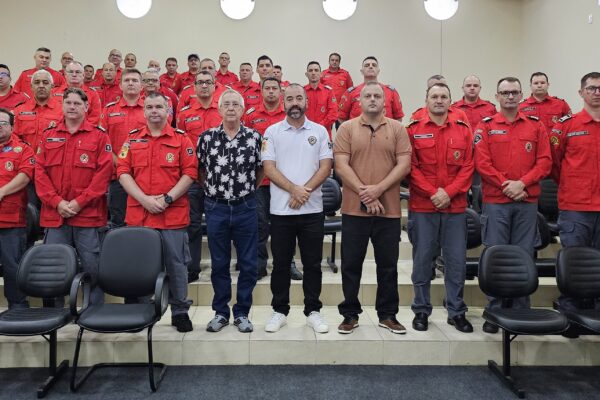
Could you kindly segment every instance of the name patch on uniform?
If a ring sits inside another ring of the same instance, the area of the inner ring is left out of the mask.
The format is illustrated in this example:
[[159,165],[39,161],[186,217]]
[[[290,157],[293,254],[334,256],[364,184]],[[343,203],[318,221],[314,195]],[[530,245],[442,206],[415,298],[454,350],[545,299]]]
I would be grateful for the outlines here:
[[251,121],[252,124],[254,124],[262,122],[266,122],[266,119],[262,118],[258,119],[256,119]]
[[130,142],[133,143],[144,143],[148,142],[148,139],[131,139]]
[[317,141],[317,138],[314,136],[310,136],[309,138],[308,136],[308,141],[310,145],[314,145]]
[[535,107],[524,107],[522,110],[523,112],[528,111],[533,111],[537,108]]
[[192,122],[198,120],[202,119],[201,118],[200,116],[195,116],[197,117],[191,117],[186,119],[185,121],[186,123],[188,122]]
[[432,133],[429,133],[425,134],[418,134],[413,136],[415,140],[416,139],[424,139],[433,138],[434,136],[434,134]]
[[126,114],[124,113],[120,112],[116,112],[114,113],[110,113],[109,112],[108,117],[123,116]]
[[66,142],[66,138],[47,138],[47,142]]
[[577,131],[575,132],[571,132],[567,133],[566,137],[580,136],[589,135],[588,131]]
[[503,135],[507,134],[507,131],[505,130],[490,130],[488,133],[488,135]]
[[36,115],[36,112],[35,111],[25,112],[27,111],[23,111],[18,114],[20,115]]

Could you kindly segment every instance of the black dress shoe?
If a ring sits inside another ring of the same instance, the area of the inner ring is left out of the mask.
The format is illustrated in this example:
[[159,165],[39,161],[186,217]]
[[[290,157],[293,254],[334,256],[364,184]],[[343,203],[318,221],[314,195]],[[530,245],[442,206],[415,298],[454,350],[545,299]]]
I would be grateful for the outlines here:
[[189,271],[188,274],[188,283],[190,283],[198,280],[199,278],[199,272],[191,271]]
[[412,322],[413,329],[417,330],[418,331],[427,331],[428,329],[428,315],[425,313],[420,312],[416,314]]
[[483,325],[483,331],[487,333],[493,334],[497,333],[499,329],[498,326],[497,326],[486,321]]
[[258,280],[262,279],[262,278],[267,276],[268,275],[266,266],[265,268],[259,268],[258,273]]
[[470,322],[466,319],[464,314],[461,314],[447,319],[447,323],[454,326],[458,331],[465,333],[469,333],[473,332],[473,327]]

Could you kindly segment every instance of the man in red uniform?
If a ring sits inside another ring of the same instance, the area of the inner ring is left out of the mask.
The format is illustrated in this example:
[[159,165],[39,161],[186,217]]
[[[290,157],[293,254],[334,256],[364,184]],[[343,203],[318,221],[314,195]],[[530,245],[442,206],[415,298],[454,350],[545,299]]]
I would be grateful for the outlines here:
[[178,65],[177,59],[174,57],[168,57],[165,62],[166,72],[160,76],[161,86],[167,87],[174,91],[178,95],[182,89],[182,85],[180,75],[177,71]]
[[95,68],[91,65],[89,64],[84,66],[84,85],[89,86],[94,80]]
[[[243,125],[258,132],[263,135],[268,127],[287,118],[281,100],[281,88],[280,83],[275,77],[266,77],[262,82],[262,103],[258,106],[249,108],[244,115],[242,121]],[[270,193],[269,180],[265,177],[256,191],[259,233],[258,244],[258,278],[260,279],[267,275],[267,267],[268,257],[267,244],[269,236],[269,225]],[[294,279],[298,278],[299,272]]]
[[526,115],[537,116],[547,129],[547,132],[550,132],[553,126],[562,117],[571,114],[571,109],[565,100],[549,95],[548,90],[550,84],[547,75],[542,72],[534,72],[530,78],[531,96],[522,102],[519,106],[519,111]]
[[[342,122],[357,117],[361,114],[360,97],[360,93],[365,83],[371,81],[376,81],[380,71],[378,60],[372,56],[368,56],[363,61],[361,70],[364,80],[364,82],[358,86],[349,88],[342,96],[339,102],[339,106],[338,119]],[[402,104],[398,93],[394,87],[380,83],[384,90],[385,102],[385,113],[386,117],[401,121],[404,115],[402,108]]]
[[[90,300],[91,304],[101,304],[104,300],[103,292],[97,285],[101,229],[106,228],[107,216],[106,192],[113,169],[112,151],[109,139],[103,129],[88,122],[85,118],[88,104],[85,92],[78,88],[68,88],[63,95],[63,108],[64,118],[54,127],[44,131],[37,156],[35,174],[36,191],[42,202],[40,225],[47,228],[44,243],[64,243],[73,246],[77,251],[83,270],[91,275],[92,285]],[[57,306],[61,307],[64,299],[59,299]]]
[[51,96],[52,82],[52,77],[48,71],[40,70],[34,73],[31,79],[31,90],[34,96],[26,102],[15,109],[15,118],[14,133],[22,140],[29,144],[36,153],[43,130],[51,126],[55,126],[62,118],[62,109],[60,101]]
[[34,153],[32,149],[12,134],[14,121],[14,115],[6,108],[0,108],[0,257],[0,261],[3,265],[4,295],[7,299],[9,308],[28,307],[28,303],[25,294],[20,291],[17,285],[16,279],[19,262],[26,248],[26,228],[27,186],[33,177],[34,166],[35,162]]
[[251,63],[241,63],[239,72],[240,80],[232,84],[231,83],[231,88],[239,92],[243,96],[245,105],[245,111],[260,104],[262,99],[261,94],[261,89],[260,84],[252,80],[253,70]]
[[132,53],[127,53],[125,56],[124,60],[124,64],[126,69],[132,69],[136,67],[137,63],[137,57]]
[[215,78],[217,82],[218,82],[224,86],[230,86],[235,83],[239,81],[239,79],[237,75],[229,70],[228,67],[230,63],[230,57],[228,53],[224,52],[219,55],[219,68],[216,72]]
[[410,211],[408,227],[409,237],[413,247],[413,266],[412,279],[415,295],[411,308],[415,315],[412,325],[415,330],[424,331],[428,329],[428,318],[433,310],[430,299],[431,261],[438,252],[438,242],[443,251],[445,263],[446,306],[448,313],[447,322],[461,332],[473,332],[473,327],[465,317],[467,307],[463,299],[466,260],[466,221],[465,210],[467,203],[466,194],[470,187],[474,168],[471,130],[467,122],[451,119],[448,112],[451,104],[450,88],[445,83],[437,83],[428,88],[426,96],[427,115],[423,119],[410,121],[407,128],[412,147],[410,190],[411,198],[409,203]]
[[72,53],[67,51],[67,52],[62,53],[60,63],[61,61],[61,70],[59,71],[64,78],[65,76],[65,81],[66,79],[65,75],[66,71],[66,68],[68,64],[74,61],[74,57]]
[[143,73],[142,78],[142,85],[143,91],[141,95],[144,97],[152,92],[158,92],[164,95],[168,99],[169,107],[169,125],[173,123],[175,116],[175,112],[178,102],[178,97],[171,89],[161,86],[160,81],[159,75],[157,71],[151,69]]
[[102,107],[106,107],[110,103],[118,101],[122,95],[122,91],[120,85],[120,78],[116,79],[116,71],[115,66],[111,63],[105,63],[103,65],[101,77],[88,85],[93,90],[97,92],[100,98]]
[[[215,80],[216,66],[213,60],[209,58],[205,58],[200,61],[200,71],[205,71],[211,74],[213,78],[215,90],[214,93],[215,103],[219,98],[220,96],[226,88],[226,87]],[[181,111],[182,108],[190,104],[191,101],[196,97],[195,90],[195,83],[188,86],[183,89],[180,95],[179,103],[177,111]]]
[[282,69],[283,68],[279,65],[275,65],[274,67],[273,65],[273,77],[274,77],[280,81],[282,89],[285,88],[290,85],[290,82],[288,81],[283,80]]
[[[492,117],[485,117],[474,132],[475,156],[475,166],[482,179],[483,202],[482,215],[482,242],[486,247],[501,244],[511,244],[520,246],[533,257],[537,228],[537,200],[540,193],[539,181],[550,173],[552,162],[548,137],[545,128],[537,117],[525,115],[519,112],[519,103],[522,98],[521,83],[516,77],[506,77],[498,81],[496,99],[500,105],[500,111]],[[529,308],[529,298],[521,298],[513,300],[513,308]],[[488,333],[497,333],[498,327],[486,321],[482,329]],[[489,298],[488,308],[502,307],[499,299]]]
[[462,88],[464,94],[462,99],[454,103],[452,106],[461,110],[467,115],[468,121],[471,127],[475,128],[484,117],[493,116],[496,112],[496,108],[494,104],[486,100],[481,99],[479,96],[481,89],[481,83],[479,78],[474,75],[470,75],[464,78]]
[[[195,89],[196,97],[192,99],[190,104],[182,109],[177,118],[177,128],[185,131],[192,144],[197,147],[202,133],[221,124],[222,119],[217,105],[218,99],[214,99],[214,77],[207,71],[202,71],[196,75]],[[191,256],[191,261],[188,265],[188,281],[192,282],[199,279],[202,242],[202,215],[204,211],[204,191],[199,183],[194,182],[188,192],[190,207],[190,223],[187,229]]]
[[[459,121],[468,122],[467,116],[462,110],[458,109],[451,105],[448,109],[448,119],[456,121],[461,120]],[[420,107],[412,113],[410,119],[411,121],[422,120],[429,116],[429,111],[426,104],[424,107]],[[427,88],[426,92],[434,85],[440,83],[447,85],[446,79],[443,75],[437,74],[428,78],[427,83]],[[427,105],[427,99],[426,102]]]
[[53,88],[52,95],[55,97],[62,98],[64,91],[70,87],[75,87],[83,90],[88,98],[88,109],[86,117],[91,124],[96,125],[99,123],[100,116],[102,112],[102,107],[100,99],[97,93],[93,90],[85,86],[83,81],[84,71],[83,65],[77,61],[73,61],[66,66],[65,73],[66,83],[59,87]]
[[12,112],[16,107],[26,102],[30,98],[27,95],[16,91],[14,89],[11,85],[11,78],[10,71],[7,65],[3,64],[0,64],[0,107],[5,108]]
[[[600,249],[600,72],[592,72],[582,76],[579,94],[585,103],[581,112],[561,118],[551,131],[550,138],[554,166],[552,175],[559,184],[558,197],[559,216],[558,222],[561,245],[565,247],[579,246]],[[567,309],[578,308],[574,299],[562,295],[558,300],[561,307]]]
[[14,86],[15,90],[26,94],[31,97],[33,94],[31,90],[31,80],[34,73],[39,70],[43,69],[49,72],[52,77],[52,82],[54,86],[60,86],[64,83],[64,79],[60,72],[50,68],[51,56],[51,52],[49,48],[41,47],[36,50],[34,55],[35,67],[31,69],[26,70],[21,73]]
[[162,94],[154,92],[145,97],[144,106],[147,125],[132,132],[120,150],[117,171],[119,179],[129,196],[127,210],[126,223],[131,226],[145,226],[159,230],[163,238],[165,267],[169,276],[169,301],[171,305],[172,323],[180,332],[187,332],[194,329],[187,313],[192,302],[187,297],[187,280],[186,265],[190,259],[186,227],[189,223],[189,208],[187,190],[198,176],[197,161],[192,144],[182,131],[175,130],[168,125],[168,101]]
[[190,54],[187,61],[188,67],[188,71],[184,72],[179,75],[179,78],[181,82],[181,90],[176,92],[181,97],[181,91],[187,87],[191,85],[193,87],[195,80],[195,75],[197,75],[200,70],[200,60],[198,54]]
[[321,83],[332,88],[336,99],[340,99],[342,96],[349,88],[354,86],[352,79],[348,71],[340,67],[341,55],[334,52],[329,55],[329,68],[323,71],[321,78]]
[[[109,53],[108,58],[108,62],[114,65],[115,69],[115,78],[117,82],[120,81],[121,76],[122,72],[121,64],[122,60],[122,53],[116,49],[112,49]],[[103,68],[97,69],[95,75],[94,80],[99,80],[103,77],[104,64]]]
[[331,131],[333,125],[337,119],[337,101],[331,88],[320,83],[321,71],[320,64],[316,61],[310,61],[307,66],[306,76],[310,82],[304,87],[307,97],[307,104],[306,117],[310,120],[325,127],[331,140],[332,136]]

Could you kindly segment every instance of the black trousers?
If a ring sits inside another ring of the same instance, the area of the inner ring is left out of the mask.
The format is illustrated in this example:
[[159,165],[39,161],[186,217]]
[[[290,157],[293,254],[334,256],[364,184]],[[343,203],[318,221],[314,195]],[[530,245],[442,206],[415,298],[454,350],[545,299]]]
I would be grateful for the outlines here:
[[375,306],[379,319],[385,319],[396,316],[399,309],[398,280],[397,264],[399,256],[399,247],[401,227],[400,218],[364,217],[342,215],[341,271],[344,300],[337,308],[342,316],[358,318],[362,310],[358,296],[363,266],[369,240],[373,243],[376,265],[377,283],[376,302]]
[[287,315],[290,309],[289,302],[289,294],[291,279],[290,265],[294,254],[297,239],[303,268],[304,313],[307,317],[312,311],[319,311],[323,305],[319,298],[321,293],[322,277],[321,263],[324,233],[324,213],[285,216],[271,215],[271,247],[273,259],[273,270],[271,278],[272,304],[274,311]]

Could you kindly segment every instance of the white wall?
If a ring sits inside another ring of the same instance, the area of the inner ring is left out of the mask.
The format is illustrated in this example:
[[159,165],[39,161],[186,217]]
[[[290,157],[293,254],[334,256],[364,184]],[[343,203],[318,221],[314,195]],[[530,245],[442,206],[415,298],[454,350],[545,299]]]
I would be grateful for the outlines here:
[[333,51],[342,53],[342,66],[349,70],[356,81],[360,82],[360,62],[367,54],[378,57],[382,69],[381,80],[398,88],[408,114],[423,103],[425,81],[430,75],[441,72],[448,78],[455,99],[459,99],[462,77],[476,72],[483,80],[483,97],[492,99],[496,81],[502,76],[516,75],[526,82],[531,71],[540,69],[549,72],[554,93],[576,104],[576,83],[582,74],[597,65],[598,24],[587,25],[587,14],[600,11],[594,0],[461,0],[457,16],[443,23],[443,51],[440,55],[440,22],[427,17],[421,0],[359,0],[356,14],[347,21],[333,21],[324,14],[320,0],[256,0],[255,12],[244,21],[233,21],[224,16],[217,0],[155,0],[150,13],[140,20],[129,20],[119,13],[113,0],[2,0],[4,41],[0,61],[10,65],[14,73],[31,66],[35,47],[46,46],[53,50],[53,67],[59,68],[60,53],[71,50],[79,61],[99,66],[105,61],[110,49],[116,47],[124,53],[132,51],[138,56],[139,66],[145,67],[149,58],[163,60],[168,56],[176,56],[183,72],[187,54],[194,52],[216,59],[221,51],[229,51],[234,72],[242,61],[254,63],[259,55],[267,54],[284,67],[284,79],[305,83],[304,70],[308,61],[314,59],[326,66],[328,54]]

